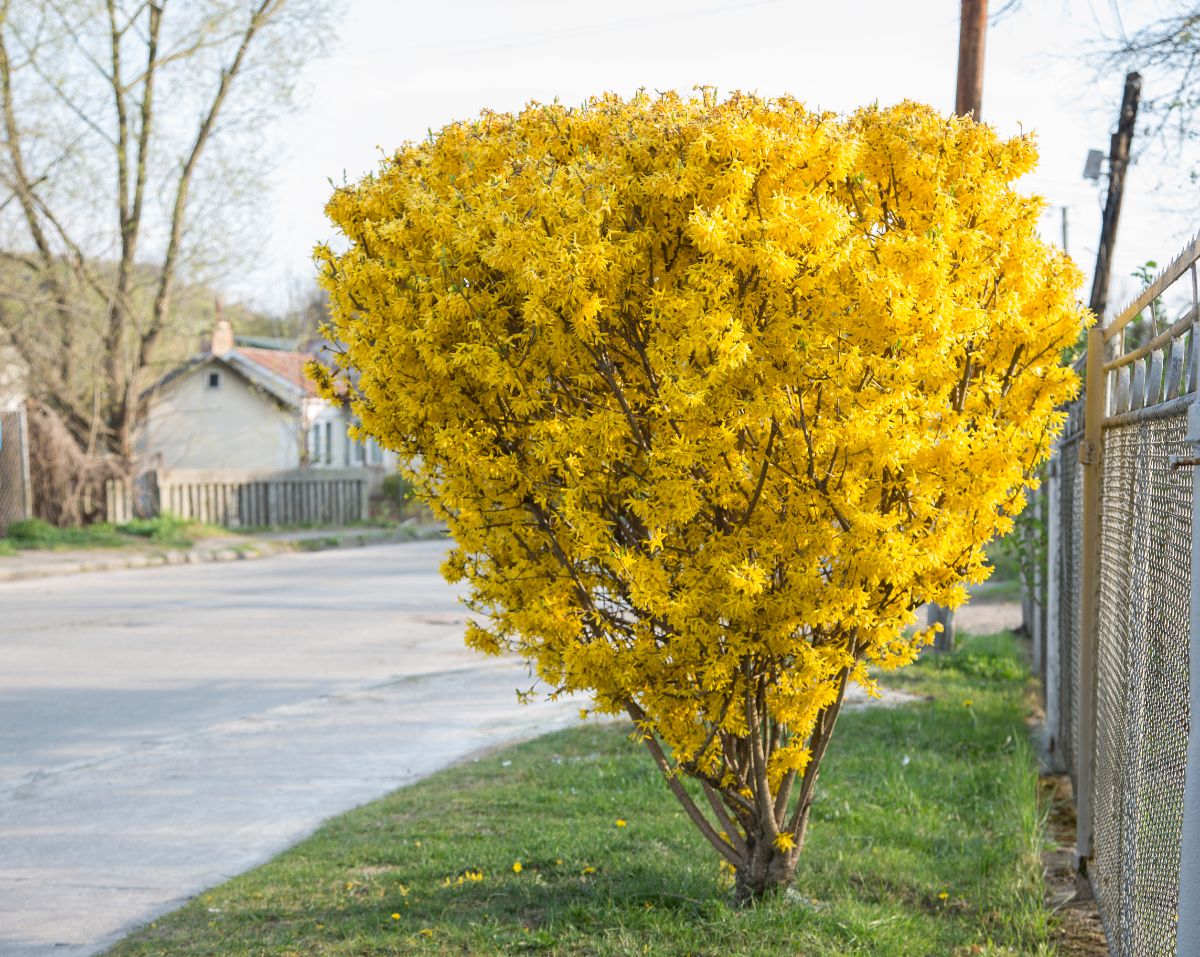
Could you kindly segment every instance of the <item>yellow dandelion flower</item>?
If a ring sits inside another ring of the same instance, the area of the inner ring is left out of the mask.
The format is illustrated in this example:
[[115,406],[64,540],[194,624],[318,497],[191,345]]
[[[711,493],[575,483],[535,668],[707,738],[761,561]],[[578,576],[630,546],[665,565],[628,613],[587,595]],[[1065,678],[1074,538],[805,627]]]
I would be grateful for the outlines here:
[[397,912],[394,912],[390,915],[392,920],[396,921],[400,920],[401,915]]
[[949,896],[948,892],[942,891],[937,895],[939,900],[946,901]]
[[521,873],[523,869],[522,863],[518,860],[513,863],[512,867],[512,871],[517,874]]
[[617,819],[615,822],[615,827],[622,828],[627,826],[627,821],[623,819]]
[[968,698],[962,701],[962,706],[970,709],[973,705],[973,700]]

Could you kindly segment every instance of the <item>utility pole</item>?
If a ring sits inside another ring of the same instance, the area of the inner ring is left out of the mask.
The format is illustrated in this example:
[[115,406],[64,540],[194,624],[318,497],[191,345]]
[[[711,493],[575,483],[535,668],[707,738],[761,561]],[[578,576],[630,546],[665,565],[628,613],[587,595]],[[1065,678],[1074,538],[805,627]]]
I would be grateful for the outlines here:
[[955,113],[959,115],[971,115],[976,121],[980,121],[982,100],[985,44],[988,16],[988,0],[961,0],[960,34]]
[[[976,122],[980,121],[982,100],[985,44],[988,18],[988,0],[961,0],[960,30],[955,113],[962,116],[971,115]],[[955,626],[953,609],[932,603],[929,609],[929,624],[940,623],[943,630],[935,637],[934,650],[938,652],[951,652],[955,646]]]
[[1141,74],[1132,71],[1126,77],[1117,130],[1111,137],[1109,164],[1109,182],[1089,306],[1102,326],[1106,309],[1113,250],[1115,245],[1124,185],[1141,92]]

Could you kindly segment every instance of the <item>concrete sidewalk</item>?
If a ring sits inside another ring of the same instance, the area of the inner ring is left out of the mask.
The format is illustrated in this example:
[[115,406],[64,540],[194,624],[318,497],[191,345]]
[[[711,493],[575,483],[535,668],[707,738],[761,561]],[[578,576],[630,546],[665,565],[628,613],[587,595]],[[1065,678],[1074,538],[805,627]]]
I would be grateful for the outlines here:
[[437,570],[448,544],[433,541],[280,556],[276,560],[37,578],[0,584],[0,866],[0,954],[4,957],[82,957],[102,950],[130,929],[306,837],[323,821],[476,752],[578,721],[579,703],[564,699],[520,706],[515,691],[532,683],[528,668],[517,660],[484,658],[462,644],[465,613]]
[[443,538],[445,533],[442,525],[411,523],[392,528],[331,528],[272,532],[249,535],[231,534],[202,539],[187,548],[175,548],[159,545],[149,540],[119,548],[57,549],[24,549],[15,555],[0,555],[0,583],[64,575],[255,559],[279,554]]

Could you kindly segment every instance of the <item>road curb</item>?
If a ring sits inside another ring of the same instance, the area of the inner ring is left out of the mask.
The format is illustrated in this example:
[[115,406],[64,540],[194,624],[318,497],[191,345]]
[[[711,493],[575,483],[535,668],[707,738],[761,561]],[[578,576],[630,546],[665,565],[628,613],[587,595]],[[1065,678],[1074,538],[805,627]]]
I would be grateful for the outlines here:
[[176,549],[154,552],[138,552],[125,555],[108,553],[76,562],[29,563],[18,567],[6,568],[0,563],[0,583],[87,573],[261,559],[280,555],[427,540],[443,537],[445,533],[441,526],[408,528],[404,533],[333,532],[329,534],[286,540],[248,540],[231,547]]

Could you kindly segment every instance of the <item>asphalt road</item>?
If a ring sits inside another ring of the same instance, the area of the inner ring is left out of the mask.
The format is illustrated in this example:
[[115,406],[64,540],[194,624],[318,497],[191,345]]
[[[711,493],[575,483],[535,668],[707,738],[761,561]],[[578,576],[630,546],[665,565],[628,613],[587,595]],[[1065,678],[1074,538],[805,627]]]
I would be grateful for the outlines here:
[[464,611],[436,570],[447,546],[431,541],[285,556],[266,560],[102,573],[0,584],[0,956],[13,957],[96,954],[129,930],[297,842],[323,820],[490,746],[573,722],[577,701],[520,706],[514,692],[533,683],[519,662],[481,657],[462,646]]

